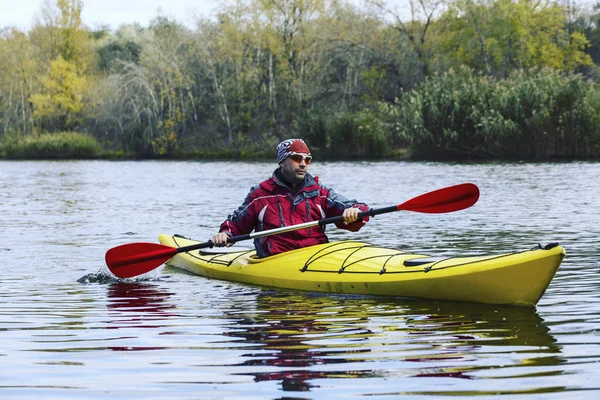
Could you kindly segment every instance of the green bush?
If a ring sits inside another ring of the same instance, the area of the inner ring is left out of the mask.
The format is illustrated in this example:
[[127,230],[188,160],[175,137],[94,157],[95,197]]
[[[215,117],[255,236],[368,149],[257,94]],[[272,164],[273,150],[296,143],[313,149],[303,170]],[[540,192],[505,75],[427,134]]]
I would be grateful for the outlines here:
[[311,153],[317,158],[322,158],[327,154],[328,142],[328,134],[327,129],[328,115],[332,115],[321,109],[310,109],[298,118],[299,131],[298,136],[302,138],[310,145]]
[[412,154],[418,158],[446,158],[469,157],[539,159],[559,157],[583,158],[600,156],[600,100],[597,88],[593,83],[576,74],[563,74],[553,70],[545,69],[526,73],[518,71],[506,79],[497,80],[465,68],[458,71],[450,71],[442,76],[428,79],[413,91],[403,94],[392,112],[395,117],[397,134],[409,142]]
[[390,130],[385,122],[377,112],[369,109],[364,109],[355,113],[347,112],[337,116],[333,116],[327,123],[327,156],[339,159],[357,159],[380,158],[388,156],[391,150],[390,134]]
[[94,138],[90,136],[74,132],[63,132],[56,134],[42,134],[38,136],[30,136],[23,139],[12,139],[8,140],[1,146],[0,154],[7,158],[24,159],[85,159],[98,157],[101,153],[101,147],[98,141]]

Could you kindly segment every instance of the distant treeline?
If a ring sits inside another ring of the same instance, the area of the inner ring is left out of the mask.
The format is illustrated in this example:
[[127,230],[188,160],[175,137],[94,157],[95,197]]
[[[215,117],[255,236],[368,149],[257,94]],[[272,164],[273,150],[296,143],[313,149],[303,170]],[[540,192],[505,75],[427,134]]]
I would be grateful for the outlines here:
[[358,5],[341,0],[238,0],[222,5],[214,19],[197,19],[194,29],[158,15],[149,26],[123,25],[114,32],[106,28],[92,30],[81,23],[82,0],[58,0],[43,2],[34,26],[27,33],[11,27],[0,28],[0,157],[257,158],[273,155],[275,144],[287,137],[304,137],[318,157],[340,159],[369,159],[409,156],[420,159],[508,159],[595,158],[600,156],[600,93],[598,89],[600,52],[600,9],[563,6],[554,1],[502,0],[442,0],[406,1],[403,13],[392,9],[393,1],[365,0]]

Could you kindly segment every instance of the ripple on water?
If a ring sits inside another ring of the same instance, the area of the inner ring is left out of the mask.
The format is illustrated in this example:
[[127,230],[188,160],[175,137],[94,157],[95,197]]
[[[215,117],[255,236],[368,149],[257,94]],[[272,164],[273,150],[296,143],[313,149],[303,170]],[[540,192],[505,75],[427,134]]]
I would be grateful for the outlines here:
[[185,162],[0,162],[1,280],[0,290],[0,357],[8,367],[1,372],[0,396],[8,398],[226,398],[332,398],[371,397],[520,395],[541,398],[597,398],[599,350],[600,264],[597,257],[600,217],[595,207],[600,189],[591,184],[599,173],[600,163],[533,164],[345,163],[312,163],[311,168],[326,184],[375,208],[393,205],[437,188],[470,181],[480,186],[481,198],[475,206],[457,213],[436,215],[402,212],[376,217],[358,234],[328,228],[331,240],[357,239],[398,249],[433,255],[484,254],[526,250],[540,243],[560,242],[568,254],[537,308],[507,307],[461,303],[298,293],[216,281],[161,268],[138,279],[116,280],[104,266],[105,250],[121,244],[140,241],[156,242],[159,233],[177,233],[202,240],[210,238],[227,214],[241,203],[249,188],[273,171],[273,163]]

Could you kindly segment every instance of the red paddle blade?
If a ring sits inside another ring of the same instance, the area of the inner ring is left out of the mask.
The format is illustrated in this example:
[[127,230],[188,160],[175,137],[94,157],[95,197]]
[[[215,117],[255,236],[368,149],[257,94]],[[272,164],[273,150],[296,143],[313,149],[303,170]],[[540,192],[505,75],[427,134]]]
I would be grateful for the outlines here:
[[471,206],[476,203],[479,197],[479,189],[475,184],[469,183],[465,183],[440,189],[418,196],[399,205],[398,210],[403,210],[414,211],[424,213],[444,213],[462,210]]
[[171,258],[177,253],[177,249],[169,246],[153,243],[139,242],[141,243],[134,243],[118,246],[108,250],[105,256],[106,263],[110,271],[116,276],[120,278],[129,278],[149,272],[158,267]]

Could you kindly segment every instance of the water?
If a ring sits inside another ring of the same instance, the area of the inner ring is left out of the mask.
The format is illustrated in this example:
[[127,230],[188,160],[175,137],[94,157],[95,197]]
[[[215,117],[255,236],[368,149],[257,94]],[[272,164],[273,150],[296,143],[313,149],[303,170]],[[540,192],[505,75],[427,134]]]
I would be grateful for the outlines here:
[[569,254],[536,309],[421,300],[320,295],[262,288],[206,279],[163,268],[134,281],[118,281],[111,277],[104,264],[105,251],[120,244],[143,241],[156,242],[159,233],[177,233],[207,241],[227,214],[241,203],[249,188],[270,174],[275,163],[186,162],[26,162],[0,161],[0,363],[0,399],[257,399],[406,398],[507,395],[511,397],[596,399],[600,393],[600,264],[597,241],[600,231],[598,163],[523,164],[357,163],[313,163],[310,170],[341,193],[364,201],[374,208],[390,206],[435,189],[468,181],[479,185],[482,197],[474,207],[456,213],[435,215],[404,212],[376,216],[359,234],[329,229],[330,240],[357,239],[389,247],[434,255],[479,254],[524,250],[539,243],[560,242]]

